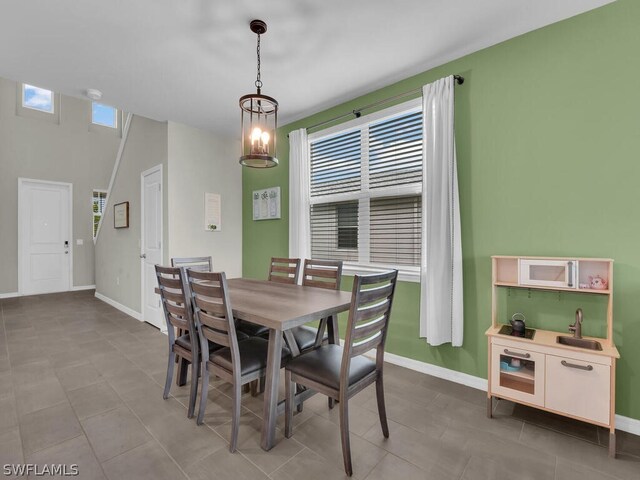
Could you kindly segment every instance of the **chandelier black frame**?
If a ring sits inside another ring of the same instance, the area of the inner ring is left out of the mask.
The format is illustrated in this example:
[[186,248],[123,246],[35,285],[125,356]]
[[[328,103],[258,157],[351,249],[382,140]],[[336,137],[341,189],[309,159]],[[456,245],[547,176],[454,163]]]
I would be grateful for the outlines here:
[[262,94],[260,46],[261,35],[267,32],[267,24],[261,20],[251,20],[249,29],[257,35],[257,74],[255,85],[257,92],[240,97],[239,104],[241,111],[241,154],[239,162],[244,166],[255,168],[270,168],[278,165],[277,152],[276,148],[277,144],[276,134],[277,126],[278,102],[272,97]]

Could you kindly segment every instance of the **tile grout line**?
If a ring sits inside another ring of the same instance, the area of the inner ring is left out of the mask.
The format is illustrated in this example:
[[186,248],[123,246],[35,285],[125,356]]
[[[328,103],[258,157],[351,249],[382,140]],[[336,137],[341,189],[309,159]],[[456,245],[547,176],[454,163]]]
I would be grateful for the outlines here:
[[459,480],[464,478],[465,472],[466,474],[468,467],[469,469],[469,464],[470,464],[473,457],[474,456],[470,456],[465,465],[459,477],[458,478]]
[[303,447],[302,449],[290,458],[277,468],[270,474],[266,474],[269,478],[273,478],[273,475],[277,472],[283,468],[294,459],[298,456],[300,455],[307,450],[317,455],[319,455],[317,453],[310,449],[305,445],[301,444]]
[[[150,436],[160,447],[176,466],[186,479],[190,478],[182,468],[170,454],[158,439],[142,421],[140,417],[134,412],[126,402],[119,392],[111,387],[114,391],[123,404],[129,411],[140,423]],[[147,441],[128,450],[112,457],[108,459],[103,462],[99,461],[102,468],[102,464],[107,462],[149,443],[148,441]],[[141,370],[144,375],[148,376],[151,380],[155,382],[151,377]],[[105,472],[105,477],[108,478],[110,477]]]

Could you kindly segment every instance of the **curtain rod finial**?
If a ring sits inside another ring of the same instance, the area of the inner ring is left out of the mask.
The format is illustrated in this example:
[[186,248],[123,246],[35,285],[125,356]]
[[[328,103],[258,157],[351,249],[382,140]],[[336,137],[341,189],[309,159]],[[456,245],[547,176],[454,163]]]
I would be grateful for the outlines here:
[[464,84],[465,78],[459,75],[454,75],[454,80],[458,83],[456,84],[460,85]]

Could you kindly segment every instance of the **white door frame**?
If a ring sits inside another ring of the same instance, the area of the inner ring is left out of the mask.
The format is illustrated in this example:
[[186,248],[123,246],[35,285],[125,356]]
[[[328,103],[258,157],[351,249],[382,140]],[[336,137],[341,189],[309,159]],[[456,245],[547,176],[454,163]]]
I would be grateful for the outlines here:
[[[159,164],[140,173],[140,201],[141,217],[140,226],[141,230],[140,257],[142,254],[142,250],[145,244],[145,231],[144,227],[145,223],[144,212],[144,177],[157,171],[158,171],[160,176],[161,194],[161,204],[162,214],[160,217],[160,227],[162,234],[162,238],[160,246],[160,256],[163,261],[164,257],[164,227],[163,223],[164,219],[164,194],[163,171],[163,165]],[[145,289],[145,280],[144,261],[140,261],[141,283],[141,287],[140,321],[144,321]]]
[[22,191],[25,183],[39,183],[45,185],[55,185],[68,187],[69,191],[69,257],[69,291],[73,291],[73,268],[74,264],[73,255],[73,183],[51,181],[19,177],[18,180],[18,267],[18,296],[23,295],[24,289],[24,279],[22,275],[23,251],[21,239],[21,235],[24,217],[23,212],[24,206],[21,199],[22,195]]

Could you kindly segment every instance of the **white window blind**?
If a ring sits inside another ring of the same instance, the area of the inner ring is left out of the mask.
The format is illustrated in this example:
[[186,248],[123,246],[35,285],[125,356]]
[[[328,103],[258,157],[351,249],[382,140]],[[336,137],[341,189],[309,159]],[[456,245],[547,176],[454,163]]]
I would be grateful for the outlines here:
[[310,135],[310,244],[312,258],[344,260],[346,271],[370,270],[393,267],[418,281],[421,249],[422,129],[422,113],[416,102],[409,106],[395,107],[349,123],[342,130],[334,129],[328,132]]

